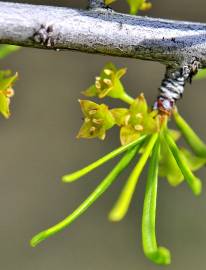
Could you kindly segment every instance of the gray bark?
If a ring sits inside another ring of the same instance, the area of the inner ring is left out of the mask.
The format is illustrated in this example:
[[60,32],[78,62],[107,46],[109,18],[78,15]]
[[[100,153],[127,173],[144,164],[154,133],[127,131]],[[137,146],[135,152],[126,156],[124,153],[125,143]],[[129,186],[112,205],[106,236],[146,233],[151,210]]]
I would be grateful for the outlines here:
[[[200,61],[201,66],[206,68],[206,24],[143,17],[121,14],[102,8],[86,10],[77,10],[68,8],[14,3],[0,2],[0,43],[4,43],[45,49],[66,50],[74,50],[91,53],[98,53],[116,56],[127,57],[156,61],[166,64],[172,65],[188,63],[194,58]],[[92,2],[97,4],[97,0]]]
[[91,0],[87,1],[89,2],[89,8],[101,8],[105,7],[104,0]]

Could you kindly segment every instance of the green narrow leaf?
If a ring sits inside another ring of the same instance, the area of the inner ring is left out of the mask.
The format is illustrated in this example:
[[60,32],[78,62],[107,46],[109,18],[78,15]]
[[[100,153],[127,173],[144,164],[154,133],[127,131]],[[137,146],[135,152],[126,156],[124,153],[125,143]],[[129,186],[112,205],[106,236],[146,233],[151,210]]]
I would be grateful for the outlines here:
[[134,141],[129,144],[122,146],[118,148],[101,158],[95,162],[87,166],[82,169],[70,174],[63,176],[62,180],[64,181],[62,182],[72,182],[78,179],[96,168],[100,166],[111,159],[119,155],[128,149],[136,145],[140,144],[145,140],[147,136],[143,135],[145,136],[142,136],[138,139]]
[[191,154],[191,152],[184,148],[182,148],[181,151],[186,159],[188,165],[192,171],[194,171],[198,170],[206,164],[206,158],[202,158],[195,155]]
[[171,259],[169,250],[163,247],[158,247],[157,244],[155,230],[156,208],[157,195],[158,179],[158,163],[160,143],[158,139],[154,147],[151,158],[148,175],[145,195],[144,202],[142,222],[142,235],[143,249],[145,254],[149,259],[155,263],[165,265],[170,264]]
[[133,195],[140,175],[150,155],[154,145],[158,137],[158,133],[154,133],[151,137],[149,141],[144,150],[144,152],[133,170],[128,179],[117,201],[117,202],[111,211],[109,215],[109,219],[112,221],[120,221],[125,216],[127,212]]
[[20,49],[20,48],[19,46],[9,45],[0,45],[0,59],[2,59],[12,53]]
[[31,242],[31,246],[35,247],[38,244],[42,241],[51,236],[62,230],[66,227],[68,226],[82,214],[105,192],[114,181],[117,177],[126,167],[131,161],[136,154],[137,152],[138,146],[136,146],[131,149],[130,148],[118,163],[108,175],[97,187],[89,196],[75,211],[62,221],[47,230],[41,232],[32,238]]
[[183,155],[178,148],[175,142],[168,132],[166,131],[164,132],[165,138],[165,139],[169,147],[169,148],[173,155],[184,177],[191,189],[195,195],[199,195],[201,193],[201,189],[202,185],[200,179],[194,176],[188,165],[186,160]]
[[[166,177],[168,181],[172,186],[176,186],[180,184],[184,179],[184,178],[181,171],[178,166],[176,161],[167,144],[164,138],[164,136],[161,136],[160,145],[161,145],[160,149],[161,149],[160,153],[159,164],[158,172],[160,177]],[[173,136],[169,129],[168,131],[170,132],[171,136]]]
[[187,142],[196,155],[200,157],[206,157],[206,146],[202,141],[192,129],[187,123],[180,115],[177,111],[173,113],[176,124],[182,133]]

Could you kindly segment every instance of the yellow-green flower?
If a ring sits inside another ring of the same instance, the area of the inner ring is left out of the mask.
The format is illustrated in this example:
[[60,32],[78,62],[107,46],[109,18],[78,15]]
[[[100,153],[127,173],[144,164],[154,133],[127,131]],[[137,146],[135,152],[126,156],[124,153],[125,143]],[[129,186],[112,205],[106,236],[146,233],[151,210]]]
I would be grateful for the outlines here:
[[79,138],[93,138],[98,137],[98,138],[103,140],[105,138],[106,134],[106,130],[110,129],[115,123],[115,120],[107,105],[103,104],[100,105],[88,100],[79,100],[82,111],[84,115],[84,122],[77,136]]
[[103,98],[107,96],[120,99],[130,104],[134,101],[133,100],[125,91],[124,87],[121,82],[121,78],[126,72],[126,68],[117,69],[112,63],[108,63],[104,68],[100,74],[100,75],[95,78],[95,83],[91,86],[85,91],[84,90],[83,94],[89,97],[93,97],[96,96],[99,98]]
[[119,108],[111,110],[112,113],[118,125],[121,126],[120,133],[120,138],[122,145],[127,144],[137,139],[142,135],[145,134],[149,134],[154,132],[157,131],[158,127],[158,120],[156,117],[157,113],[154,111],[150,112],[148,108],[147,103],[145,99],[143,94],[142,94],[137,98],[136,98],[132,104],[131,104],[129,109]]

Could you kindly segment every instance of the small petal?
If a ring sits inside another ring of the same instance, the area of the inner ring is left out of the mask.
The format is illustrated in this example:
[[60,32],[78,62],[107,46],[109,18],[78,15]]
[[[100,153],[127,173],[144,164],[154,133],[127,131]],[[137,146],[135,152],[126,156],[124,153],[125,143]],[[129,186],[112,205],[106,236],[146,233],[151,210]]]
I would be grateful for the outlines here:
[[139,138],[140,137],[140,133],[136,131],[133,127],[129,126],[125,126],[121,128],[120,133],[120,140],[122,145],[125,145]]
[[96,79],[95,86],[97,89],[101,89],[101,85],[100,81],[97,81]]
[[90,116],[96,114],[97,110],[98,109],[90,109],[92,110],[88,110],[90,111],[88,112]]
[[110,110],[110,111],[115,119],[116,123],[118,126],[122,126],[125,125],[125,117],[128,115],[129,111],[128,109],[124,108],[117,108]]
[[100,125],[103,121],[103,119],[94,119],[96,118],[92,119],[92,122],[95,124]]
[[103,79],[103,82],[109,86],[113,85],[112,84],[112,81],[109,79]]
[[131,117],[131,114],[127,114],[129,115],[126,115],[125,120],[124,122],[126,126],[129,124],[129,121]]

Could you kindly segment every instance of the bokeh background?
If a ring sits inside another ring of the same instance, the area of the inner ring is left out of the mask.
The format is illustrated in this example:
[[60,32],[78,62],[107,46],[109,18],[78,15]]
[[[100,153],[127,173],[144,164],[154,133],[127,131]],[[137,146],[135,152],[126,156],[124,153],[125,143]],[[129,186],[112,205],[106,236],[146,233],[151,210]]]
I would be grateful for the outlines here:
[[[161,268],[148,261],[144,256],[141,245],[141,219],[143,198],[145,187],[145,173],[141,178],[129,212],[122,222],[115,224],[108,222],[107,214],[115,201],[127,175],[123,174],[104,196],[97,201],[87,212],[68,228],[35,248],[29,247],[29,241],[32,236],[41,230],[49,227],[71,213],[96,186],[111,168],[115,164],[115,160],[107,164],[73,184],[62,184],[61,176],[82,167],[95,160],[119,145],[118,130],[112,129],[104,142],[97,140],[77,140],[75,137],[82,122],[80,109],[77,100],[83,96],[79,93],[90,85],[105,63],[112,61],[120,67],[127,66],[128,72],[124,79],[124,83],[131,95],[136,96],[143,90],[151,105],[157,94],[157,90],[164,73],[164,66],[157,63],[74,52],[57,52],[25,48],[1,61],[1,69],[11,69],[20,73],[20,79],[15,86],[16,94],[12,102],[12,117],[8,120],[0,119],[1,130],[0,149],[1,160],[0,167],[0,270],[63,270],[67,269],[78,270],[121,270],[130,269],[153,270]],[[157,223],[157,232],[158,242],[172,250],[172,264],[166,268],[170,270],[195,269],[204,269],[206,264],[206,184],[205,186],[206,170],[204,169],[198,173],[203,180],[203,194],[196,199],[185,183],[176,188],[171,187],[164,179],[159,184]],[[192,85],[186,87],[184,98],[179,104],[179,110],[191,125],[202,137],[206,139],[206,115],[205,108],[206,96],[205,81],[194,81]],[[147,13],[149,16],[205,22],[206,1],[202,0],[175,0],[171,1],[153,0],[153,10]],[[66,1],[27,1],[18,2],[58,5],[82,8],[86,7],[87,1],[80,0]],[[128,8],[124,0],[118,0],[114,6],[116,10],[127,12]],[[108,100],[114,107],[122,104],[115,101]]]

